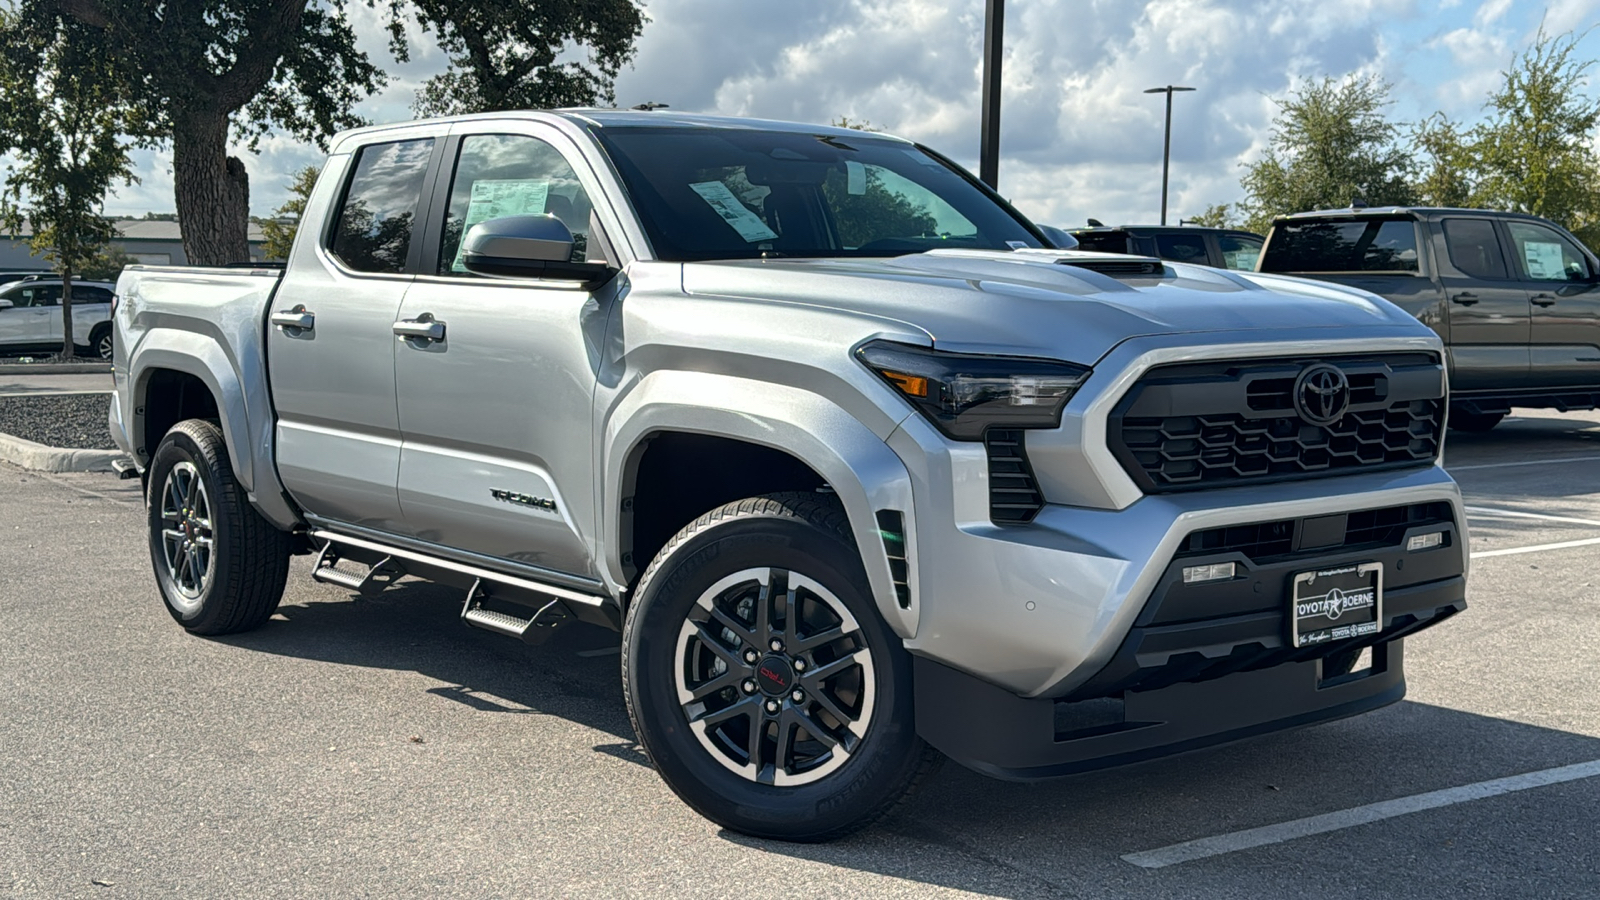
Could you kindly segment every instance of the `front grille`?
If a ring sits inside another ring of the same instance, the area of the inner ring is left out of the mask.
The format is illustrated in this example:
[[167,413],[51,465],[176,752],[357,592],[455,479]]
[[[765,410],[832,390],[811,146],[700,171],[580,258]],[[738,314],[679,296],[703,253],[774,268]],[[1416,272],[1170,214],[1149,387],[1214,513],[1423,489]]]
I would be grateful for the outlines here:
[[[1178,365],[1154,368],[1135,385],[1113,411],[1109,428],[1111,449],[1135,481],[1147,492],[1167,492],[1316,477],[1387,468],[1428,465],[1436,458],[1440,446],[1445,405],[1443,367],[1436,356],[1424,352],[1375,356],[1238,361]],[[1307,366],[1320,362],[1332,363],[1344,371],[1350,387],[1348,412],[1330,425],[1313,424],[1298,413],[1293,395],[1296,379]]]
[[[1191,532],[1180,545],[1176,557],[1186,558],[1236,552],[1253,561],[1268,560],[1301,552],[1299,543],[1305,531],[1305,519],[1287,519],[1277,521],[1220,527]],[[1339,550],[1397,545],[1410,528],[1426,525],[1449,525],[1454,522],[1450,503],[1439,501],[1351,512],[1345,515],[1342,542],[1307,547],[1303,553],[1320,555]]]
[[1043,498],[1026,455],[1021,430],[991,428],[985,434],[985,446],[988,454],[991,507],[991,520],[997,524],[1027,524],[1043,507]]

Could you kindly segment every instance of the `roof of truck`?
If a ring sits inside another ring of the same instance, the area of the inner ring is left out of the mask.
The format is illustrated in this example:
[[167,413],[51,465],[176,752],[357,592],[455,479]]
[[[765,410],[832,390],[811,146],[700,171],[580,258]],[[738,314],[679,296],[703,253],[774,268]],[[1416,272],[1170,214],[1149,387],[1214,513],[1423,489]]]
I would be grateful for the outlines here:
[[1531,214],[1489,209],[1415,206],[1391,206],[1376,207],[1352,207],[1309,211],[1277,216],[1274,221],[1310,218],[1409,215],[1430,218],[1448,215],[1463,215],[1494,216],[1533,219],[1540,218]]

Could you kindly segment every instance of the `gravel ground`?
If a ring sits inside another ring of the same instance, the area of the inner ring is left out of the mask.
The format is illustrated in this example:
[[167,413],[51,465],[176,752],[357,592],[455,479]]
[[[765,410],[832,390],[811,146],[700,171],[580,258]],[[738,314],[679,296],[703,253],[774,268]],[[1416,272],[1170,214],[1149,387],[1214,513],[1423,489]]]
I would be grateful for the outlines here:
[[13,397],[0,397],[0,432],[53,447],[85,449],[116,449],[108,433],[107,419],[109,395],[104,393]]

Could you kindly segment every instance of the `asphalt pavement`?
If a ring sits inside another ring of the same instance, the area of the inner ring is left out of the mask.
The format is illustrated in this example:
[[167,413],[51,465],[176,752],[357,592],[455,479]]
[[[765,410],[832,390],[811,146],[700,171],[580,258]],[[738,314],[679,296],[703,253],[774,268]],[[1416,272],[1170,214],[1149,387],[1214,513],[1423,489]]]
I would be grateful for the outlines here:
[[0,657],[0,897],[718,897],[1600,897],[1600,413],[1519,415],[1487,435],[1451,435],[1446,455],[1468,498],[1474,557],[1467,613],[1407,641],[1408,699],[1367,716],[1122,769],[1030,786],[996,782],[947,764],[904,809],[879,826],[837,844],[796,847],[722,832],[678,803],[637,750],[621,701],[614,633],[575,625],[538,649],[459,625],[457,593],[410,581],[368,600],[308,579],[309,559],[297,559],[280,614],[256,633],[216,640],[187,636],[165,613],[152,582],[137,483],[94,474],[39,476],[0,463],[0,619],[7,631]]

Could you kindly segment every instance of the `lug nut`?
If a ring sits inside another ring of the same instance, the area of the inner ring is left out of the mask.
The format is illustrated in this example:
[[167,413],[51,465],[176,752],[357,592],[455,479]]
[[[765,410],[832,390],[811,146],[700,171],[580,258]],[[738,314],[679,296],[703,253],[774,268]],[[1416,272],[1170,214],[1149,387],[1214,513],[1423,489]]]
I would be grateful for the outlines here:
[[781,652],[783,649],[783,642],[778,639],[773,639],[770,643],[770,649],[774,652]]
[[757,687],[756,683],[752,680],[747,679],[742,684],[743,691],[748,694],[756,692]]
[[806,664],[803,659],[795,659],[793,662],[793,667],[797,672],[804,671]]
[[754,649],[745,651],[744,658],[746,662],[753,665],[758,661],[759,655]]
[[780,707],[778,701],[770,699],[766,701],[765,706],[766,711],[770,714],[775,714],[778,712]]
[[797,689],[791,693],[791,699],[796,703],[800,703],[804,702],[805,696],[803,690]]

